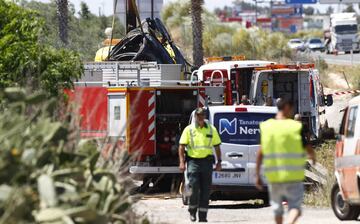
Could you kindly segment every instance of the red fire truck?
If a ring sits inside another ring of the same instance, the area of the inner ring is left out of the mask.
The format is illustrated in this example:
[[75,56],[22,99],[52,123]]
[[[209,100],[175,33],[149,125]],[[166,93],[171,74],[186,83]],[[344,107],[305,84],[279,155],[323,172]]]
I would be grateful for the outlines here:
[[252,60],[243,60],[246,59],[242,56],[236,56],[232,57],[212,57],[206,59],[207,63],[199,68],[199,70],[195,73],[198,79],[198,80],[211,83],[213,85],[218,85],[223,84],[225,87],[225,101],[226,105],[240,104],[240,98],[243,94],[249,96],[251,87],[251,82],[253,73],[256,69],[263,68],[271,64],[275,64],[275,62],[268,61]]
[[[189,122],[189,118],[194,108],[210,105],[231,105],[236,102],[241,94],[249,94],[252,71],[256,68],[263,67],[271,62],[251,61],[241,61],[236,58],[230,58],[238,61],[210,62],[194,72],[190,80],[185,80],[181,65],[158,64],[154,62],[99,62],[85,64],[86,71],[84,77],[77,81],[73,91],[69,91],[70,101],[76,102],[81,118],[81,137],[86,138],[106,138],[115,143],[122,149],[127,150],[129,154],[137,157],[129,168],[129,172],[143,179],[145,188],[151,183],[162,183],[158,185],[169,187],[172,180],[179,180],[181,176],[178,169],[177,143],[182,131]],[[176,177],[168,179],[167,174]]]
[[[80,122],[81,134],[82,138],[97,138],[108,139],[110,143],[116,143],[118,150],[126,150],[134,158],[129,170],[133,174],[144,179],[144,186],[148,186],[150,182],[156,183],[160,186],[170,186],[172,178],[167,178],[167,175],[181,175],[178,169],[177,144],[180,134],[188,123],[191,112],[197,107],[204,107],[209,101],[209,95],[213,103],[224,104],[223,96],[225,88],[221,85],[214,86],[210,83],[195,81],[187,81],[183,79],[182,65],[159,64],[151,62],[103,62],[99,63],[89,63],[85,64],[86,71],[84,77],[76,82],[74,90],[68,91],[70,102],[75,102],[79,113],[81,117]],[[106,146],[103,153],[107,156]],[[164,177],[159,181],[158,176]]]

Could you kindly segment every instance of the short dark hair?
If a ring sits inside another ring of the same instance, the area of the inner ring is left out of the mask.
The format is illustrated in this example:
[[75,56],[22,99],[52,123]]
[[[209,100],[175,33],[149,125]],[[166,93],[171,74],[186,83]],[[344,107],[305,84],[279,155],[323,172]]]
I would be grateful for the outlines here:
[[279,111],[284,110],[284,109],[286,106],[290,106],[292,108],[294,105],[293,101],[290,99],[286,98],[282,98],[278,100],[277,103],[277,107]]

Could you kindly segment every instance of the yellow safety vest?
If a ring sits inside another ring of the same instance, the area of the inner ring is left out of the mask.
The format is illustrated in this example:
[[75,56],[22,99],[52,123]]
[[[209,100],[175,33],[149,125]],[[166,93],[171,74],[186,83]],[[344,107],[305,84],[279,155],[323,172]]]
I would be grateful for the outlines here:
[[182,135],[180,139],[180,144],[187,145],[187,155],[192,158],[205,158],[209,156],[209,155],[213,155],[213,146],[221,144],[221,141],[217,131],[216,131],[215,127],[207,123],[206,126],[202,128],[198,127],[194,124],[187,126],[184,130]]
[[260,124],[261,140],[261,145],[263,158],[264,173],[269,183],[275,183],[296,182],[303,181],[305,176],[305,166],[306,160],[305,153],[301,137],[302,124],[291,119],[281,120],[270,119]]

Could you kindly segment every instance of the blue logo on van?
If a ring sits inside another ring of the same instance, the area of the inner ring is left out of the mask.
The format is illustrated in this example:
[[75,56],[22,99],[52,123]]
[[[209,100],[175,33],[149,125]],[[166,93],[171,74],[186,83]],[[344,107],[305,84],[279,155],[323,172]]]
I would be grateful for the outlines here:
[[235,118],[231,121],[225,118],[223,118],[219,120],[219,131],[221,136],[224,132],[225,132],[230,135],[235,135],[237,131],[237,119]]
[[216,113],[214,116],[214,126],[218,129],[221,139],[223,143],[237,144],[248,145],[256,145],[260,143],[260,131],[259,124],[264,121],[275,116],[275,114],[267,113],[239,113],[226,112],[222,113]]

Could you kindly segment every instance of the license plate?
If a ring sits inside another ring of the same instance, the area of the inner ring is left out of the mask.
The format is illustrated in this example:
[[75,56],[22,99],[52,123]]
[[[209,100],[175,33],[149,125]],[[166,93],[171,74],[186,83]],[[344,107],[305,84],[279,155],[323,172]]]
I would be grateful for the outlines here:
[[213,178],[214,177],[216,179],[232,179],[241,178],[241,175],[243,175],[239,172],[214,172]]

